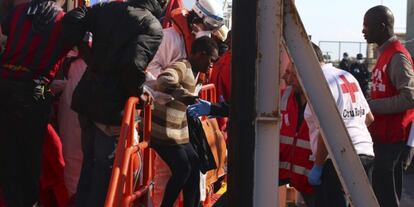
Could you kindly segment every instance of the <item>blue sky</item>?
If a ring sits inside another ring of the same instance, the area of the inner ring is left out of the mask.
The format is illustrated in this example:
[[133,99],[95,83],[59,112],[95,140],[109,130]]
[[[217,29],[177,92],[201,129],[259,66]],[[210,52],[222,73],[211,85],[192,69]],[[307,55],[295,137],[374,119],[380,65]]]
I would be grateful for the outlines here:
[[[406,22],[407,0],[296,0],[296,5],[300,15],[308,34],[312,35],[312,40],[317,44],[321,41],[339,41],[352,41],[365,42],[361,31],[362,31],[363,16],[368,9],[374,6],[382,4],[388,7],[393,11],[395,19],[395,28],[396,32],[405,32]],[[328,52],[333,58],[337,58],[338,54],[345,51],[349,52],[351,56],[356,56],[360,48],[359,44],[347,44],[341,45],[341,50],[339,53],[339,48],[337,44],[332,44],[322,43],[321,47],[324,52]],[[186,6],[191,8],[194,0],[183,0]],[[364,54],[366,45],[363,43],[361,52]],[[216,0],[220,2],[224,0]]]

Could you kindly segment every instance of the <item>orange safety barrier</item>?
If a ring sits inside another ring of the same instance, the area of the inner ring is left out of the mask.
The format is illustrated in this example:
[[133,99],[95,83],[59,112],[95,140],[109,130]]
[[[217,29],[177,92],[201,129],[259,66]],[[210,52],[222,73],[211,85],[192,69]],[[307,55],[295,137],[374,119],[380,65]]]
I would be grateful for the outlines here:
[[214,84],[205,84],[207,85],[203,85],[200,92],[200,98],[204,100],[206,100],[210,102],[215,103],[217,102],[216,97],[216,89]]
[[[138,133],[134,132],[141,127],[135,126],[135,120],[136,116],[141,114],[142,110],[136,110],[139,99],[135,97],[131,97],[126,104],[123,117],[120,136],[118,142],[109,186],[105,203],[105,207],[129,207],[136,203],[142,204],[146,206],[152,196],[151,186],[154,175],[153,172],[153,165],[154,153],[149,147],[149,141],[151,130],[151,105],[146,105],[144,109],[143,130],[143,138],[139,143],[134,143],[134,138],[138,138]],[[208,84],[203,86],[200,93],[200,97],[211,102],[216,102],[216,90],[214,84]],[[206,199],[205,206],[212,206],[211,198],[212,194],[209,193]],[[138,170],[140,178],[136,185],[134,176]],[[209,186],[211,182],[206,185]]]
[[[131,97],[126,104],[123,117],[120,136],[119,138],[109,186],[105,203],[105,207],[126,207],[131,206],[136,202],[143,204],[150,202],[147,199],[151,197],[151,188],[153,176],[152,162],[153,154],[152,150],[149,147],[149,142],[151,127],[151,107],[148,103],[144,108],[143,133],[143,140],[139,140],[139,137],[135,130],[139,128],[135,124],[136,115],[140,115],[141,111],[136,109],[139,99],[135,97]],[[137,183],[134,182],[136,177],[134,176],[136,171],[139,171],[138,176],[140,176]],[[134,138],[138,139],[138,143],[134,143]],[[140,158],[140,154],[142,158],[142,162]]]

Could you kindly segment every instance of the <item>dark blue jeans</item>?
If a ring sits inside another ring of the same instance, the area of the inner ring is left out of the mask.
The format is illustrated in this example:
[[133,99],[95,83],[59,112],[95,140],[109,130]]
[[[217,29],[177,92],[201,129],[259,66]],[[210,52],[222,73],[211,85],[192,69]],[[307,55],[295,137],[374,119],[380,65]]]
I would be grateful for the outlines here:
[[400,143],[388,144],[374,144],[374,151],[376,156],[374,165],[373,176],[373,183],[372,183],[374,191],[381,207],[396,207],[400,206],[400,202],[402,190],[403,174],[402,159],[401,154],[405,146],[405,142],[398,142]]
[[83,157],[83,161],[82,168],[77,190],[76,199],[76,203],[78,207],[102,207],[104,204],[110,179],[111,178],[112,168],[115,156],[115,151],[118,139],[118,136],[108,136],[95,125],[92,121],[80,116],[79,119],[82,131],[81,132],[81,137]]
[[[321,179],[321,185],[315,187],[316,193],[316,205],[314,206],[321,207],[348,207],[348,203],[346,198],[341,184],[334,167],[332,160],[330,158],[325,162]],[[371,181],[372,176],[372,172],[374,161],[374,156],[359,155],[362,164],[369,180]]]

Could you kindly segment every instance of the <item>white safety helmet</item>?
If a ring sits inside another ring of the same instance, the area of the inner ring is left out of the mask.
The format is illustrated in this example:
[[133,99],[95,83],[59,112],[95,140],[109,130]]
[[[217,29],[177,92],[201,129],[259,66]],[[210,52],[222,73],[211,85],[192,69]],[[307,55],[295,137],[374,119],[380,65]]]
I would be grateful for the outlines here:
[[196,1],[192,9],[199,17],[203,19],[203,23],[210,29],[212,30],[216,30],[220,28],[224,23],[223,15],[223,11],[220,5],[217,1],[218,0],[196,0]]

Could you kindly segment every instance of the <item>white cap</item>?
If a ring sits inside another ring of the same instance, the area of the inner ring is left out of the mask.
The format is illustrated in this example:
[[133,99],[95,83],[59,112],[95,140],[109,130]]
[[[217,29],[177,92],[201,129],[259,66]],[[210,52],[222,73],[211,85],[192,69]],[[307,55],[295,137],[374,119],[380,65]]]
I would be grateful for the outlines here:
[[224,23],[223,15],[223,11],[221,8],[220,4],[215,0],[197,0],[194,5],[192,10],[201,18],[203,19],[203,23],[207,26],[213,30],[216,30],[220,28]]

